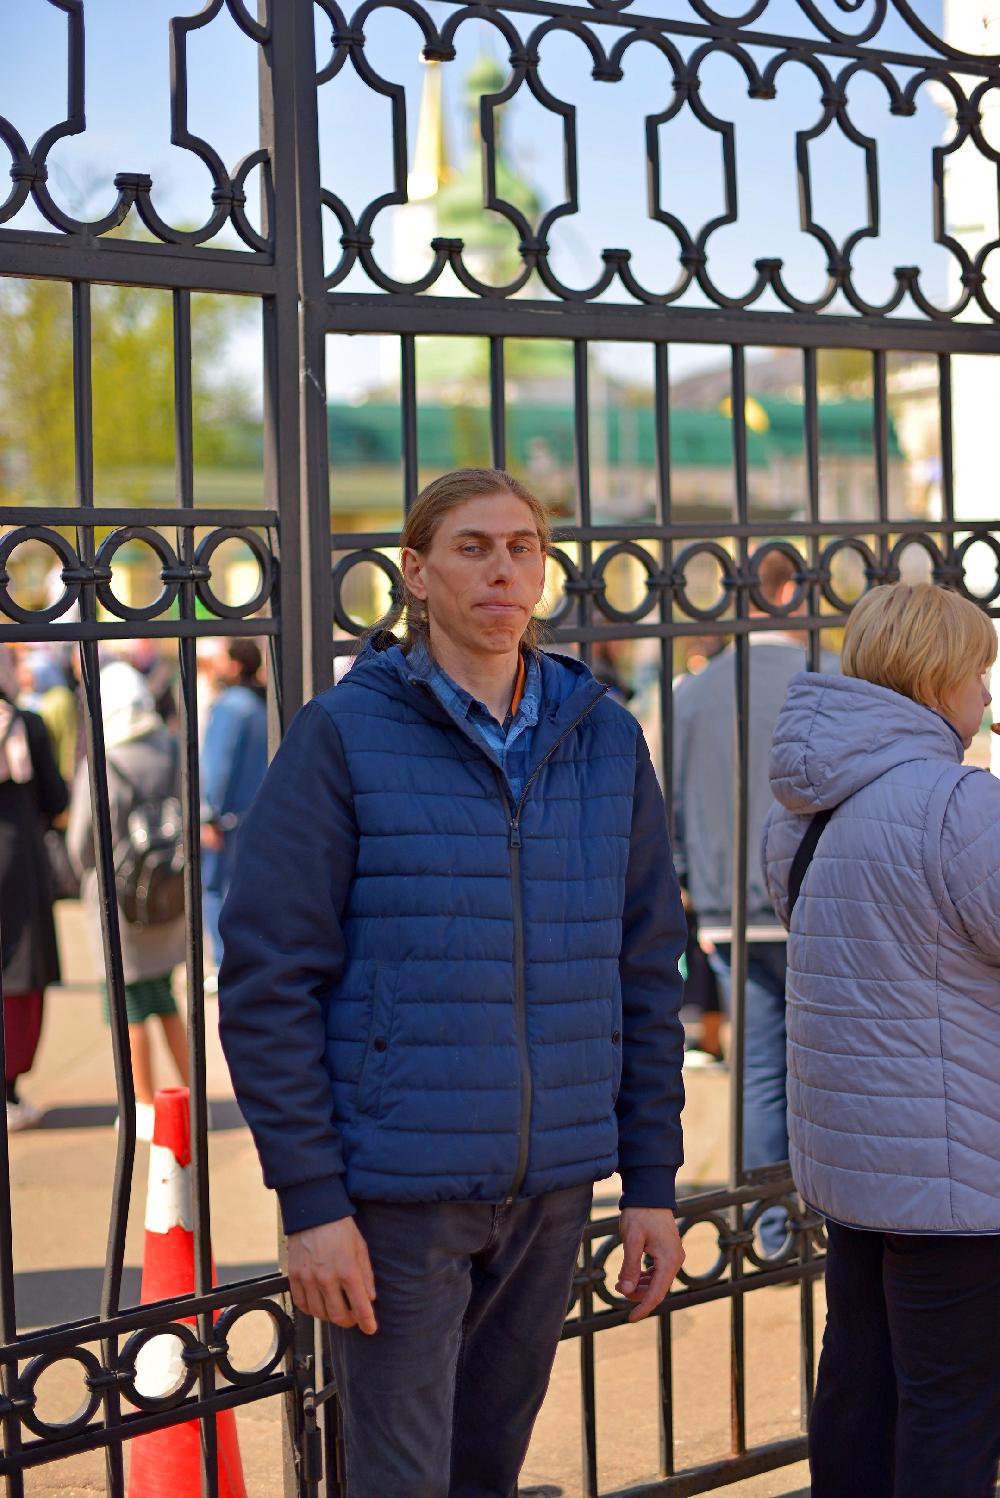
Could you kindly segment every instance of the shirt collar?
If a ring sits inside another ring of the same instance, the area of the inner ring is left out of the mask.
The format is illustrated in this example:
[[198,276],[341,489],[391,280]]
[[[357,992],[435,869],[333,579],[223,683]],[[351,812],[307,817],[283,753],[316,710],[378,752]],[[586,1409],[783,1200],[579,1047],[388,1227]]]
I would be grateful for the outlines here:
[[[418,637],[405,659],[410,673],[431,685],[442,683],[446,686],[456,708],[462,717],[468,717],[473,709],[491,719],[492,715],[486,706],[453,680],[432,656],[423,638]],[[541,699],[541,671],[536,652],[521,650],[519,664],[508,721],[513,721],[519,716],[531,725],[537,722]]]

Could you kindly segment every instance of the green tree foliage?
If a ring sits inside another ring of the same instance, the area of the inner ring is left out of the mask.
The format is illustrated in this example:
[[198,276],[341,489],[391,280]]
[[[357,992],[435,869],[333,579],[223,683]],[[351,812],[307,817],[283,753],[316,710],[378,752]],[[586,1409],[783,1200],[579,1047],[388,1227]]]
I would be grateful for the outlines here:
[[[140,288],[100,285],[92,294],[93,431],[95,482],[100,502],[140,502],[147,496],[153,474],[172,468],[175,456],[173,396],[173,317],[171,293]],[[74,436],[71,292],[65,283],[37,280],[0,284],[0,491],[9,502],[72,503],[74,488]],[[247,384],[226,365],[226,346],[240,312],[231,299],[199,294],[192,297],[193,407],[197,463],[209,466],[226,464],[232,441],[232,423],[252,419],[252,397]]]
[[855,397],[860,399],[870,395],[872,380],[872,356],[867,350],[849,349],[827,349],[820,352],[817,363],[817,377],[821,397],[833,400]]

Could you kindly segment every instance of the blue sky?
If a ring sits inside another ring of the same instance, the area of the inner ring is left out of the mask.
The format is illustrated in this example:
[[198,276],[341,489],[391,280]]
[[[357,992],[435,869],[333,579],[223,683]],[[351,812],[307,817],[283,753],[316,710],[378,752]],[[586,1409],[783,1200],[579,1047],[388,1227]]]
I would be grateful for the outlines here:
[[[209,214],[210,178],[200,162],[169,144],[168,19],[202,10],[201,0],[87,0],[87,132],[57,146],[50,158],[54,190],[62,202],[93,215],[111,206],[115,171],[149,171],[158,210],[173,221],[200,222]],[[598,84],[590,78],[591,59],[577,38],[557,33],[541,43],[542,78],[554,96],[577,106],[581,212],[552,229],[553,264],[566,283],[584,287],[597,277],[604,245],[628,245],[639,279],[659,290],[672,285],[677,273],[675,236],[645,217],[644,117],[673,99],[668,64],[648,45],[632,49],[624,83]],[[759,256],[781,256],[794,291],[809,297],[824,283],[825,253],[799,229],[793,134],[818,119],[820,84],[802,67],[785,68],[774,103],[748,100],[744,77],[732,59],[716,56],[704,69],[701,95],[708,109],[736,125],[740,221],[716,234],[709,249],[716,283],[733,296],[749,288]],[[893,265],[919,263],[927,268],[931,290],[945,296],[948,257],[931,242],[930,152],[947,130],[943,113],[924,88],[915,119],[893,118],[882,85],[864,78],[851,87],[851,118],[879,143],[881,237],[858,248],[855,257],[861,291],[875,301],[891,294]],[[256,145],[256,49],[224,12],[189,39],[190,128],[209,139],[230,167]],[[0,7],[0,109],[30,141],[63,113],[65,92],[65,17],[44,0],[2,0]],[[356,211],[391,183],[388,102],[363,84],[349,66],[320,92],[323,181]],[[686,110],[661,131],[662,191],[666,204],[694,228],[722,209],[720,138]],[[864,218],[863,154],[835,128],[810,147],[815,214],[839,241]],[[522,91],[506,109],[505,126],[512,162],[549,205],[562,199],[560,121]],[[369,19],[367,56],[380,75],[406,86],[411,141],[423,75],[418,27],[400,11],[382,11]],[[457,162],[467,150],[468,128],[462,105],[462,77],[484,50],[504,61],[507,52],[495,28],[476,19],[460,28],[458,58],[444,70],[450,147]],[[774,0],[762,24],[772,31],[806,28],[797,0]],[[895,12],[882,33],[885,46],[921,50]],[[376,221],[376,252],[392,267],[391,223]],[[692,16],[684,0],[652,0],[654,14]],[[941,0],[917,0],[914,9],[928,22],[939,27]],[[317,45],[321,62],[328,51],[328,26],[318,10]],[[827,0],[825,9],[846,24],[856,22]],[[16,222],[25,228],[37,222],[30,208]],[[432,2],[431,11],[441,20],[451,8]],[[865,19],[874,0],[865,0],[858,20]],[[617,33],[598,31],[608,45]]]

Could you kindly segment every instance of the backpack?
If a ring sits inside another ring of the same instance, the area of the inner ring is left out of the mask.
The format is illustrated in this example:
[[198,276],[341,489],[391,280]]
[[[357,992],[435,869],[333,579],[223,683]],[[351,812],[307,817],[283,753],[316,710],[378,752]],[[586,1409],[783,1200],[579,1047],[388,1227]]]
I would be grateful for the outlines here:
[[131,926],[146,928],[167,924],[184,913],[184,853],[181,803],[172,790],[176,780],[178,748],[172,741],[169,793],[156,796],[142,795],[130,777],[108,756],[108,765],[132,793],[133,801],[127,817],[126,832],[113,850],[117,898],[124,918]]

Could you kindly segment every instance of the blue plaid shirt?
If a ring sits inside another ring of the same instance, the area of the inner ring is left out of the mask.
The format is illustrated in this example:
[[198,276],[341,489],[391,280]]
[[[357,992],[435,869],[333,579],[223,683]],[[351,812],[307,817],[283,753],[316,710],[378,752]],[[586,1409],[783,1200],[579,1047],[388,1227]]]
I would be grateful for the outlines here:
[[510,788],[515,804],[520,798],[527,775],[534,727],[537,723],[541,704],[541,670],[534,652],[525,652],[526,671],[523,695],[517,711],[501,725],[485,705],[457,684],[435,661],[422,641],[418,641],[407,656],[407,665],[411,672],[427,682],[446,711],[457,721],[465,721],[478,735],[495,761],[499,763]]

